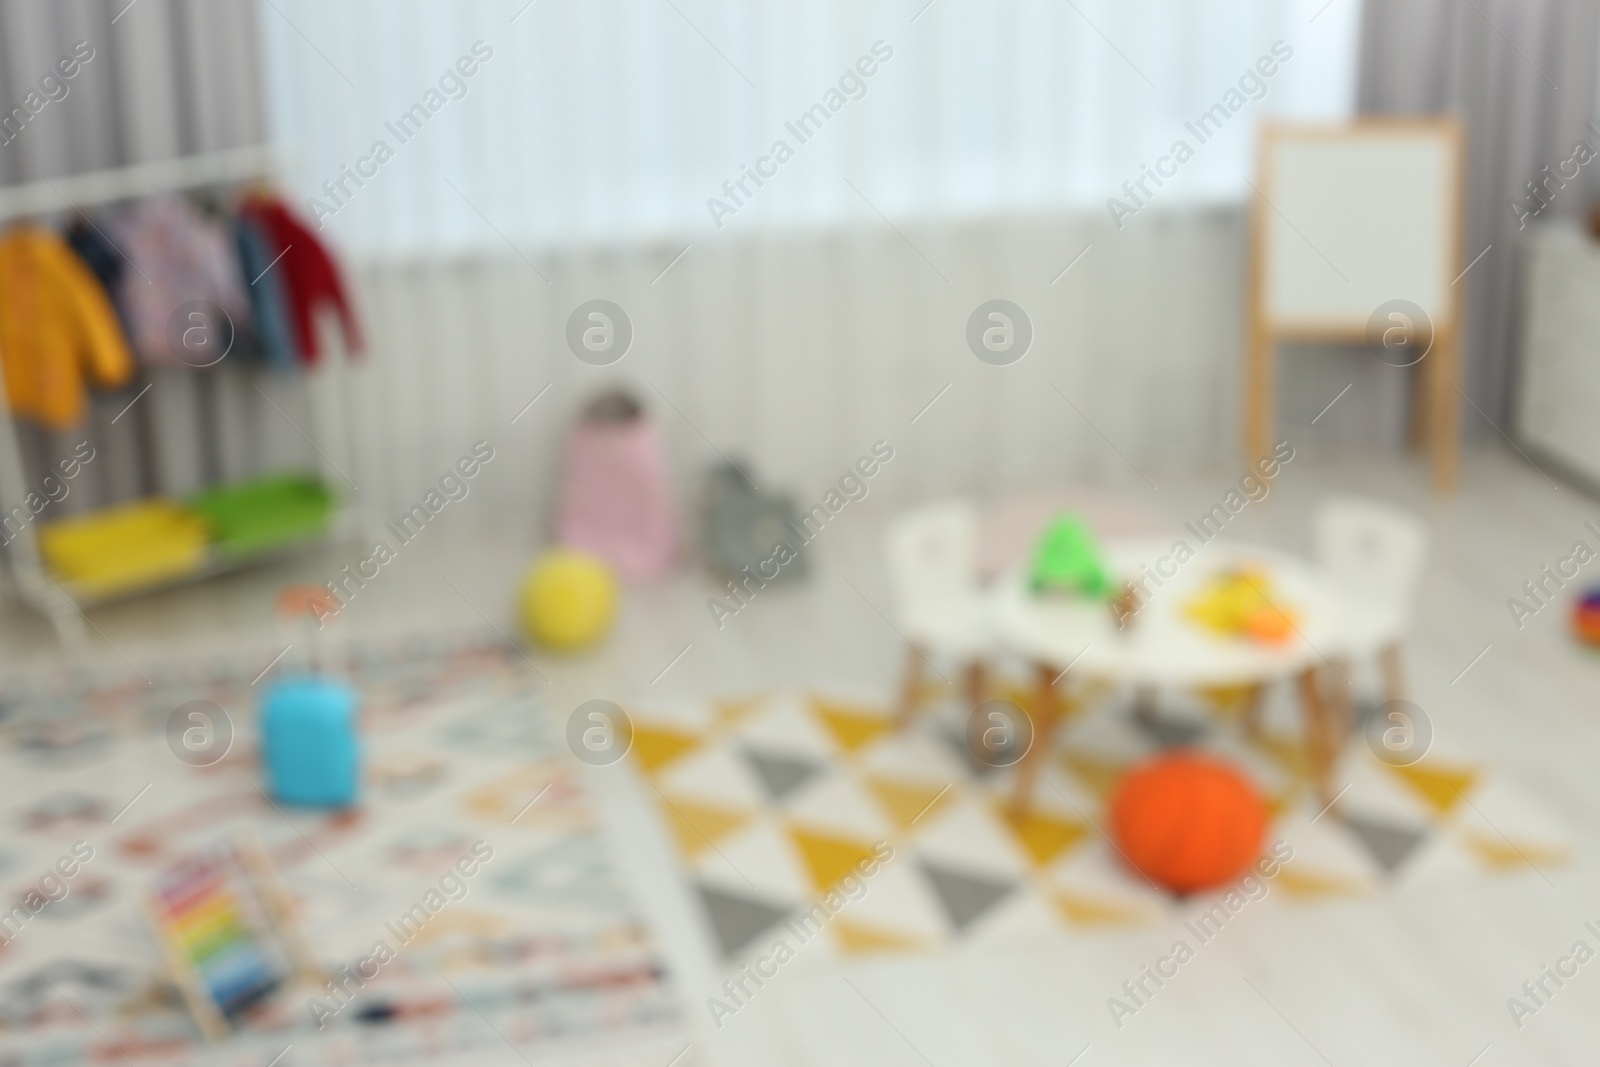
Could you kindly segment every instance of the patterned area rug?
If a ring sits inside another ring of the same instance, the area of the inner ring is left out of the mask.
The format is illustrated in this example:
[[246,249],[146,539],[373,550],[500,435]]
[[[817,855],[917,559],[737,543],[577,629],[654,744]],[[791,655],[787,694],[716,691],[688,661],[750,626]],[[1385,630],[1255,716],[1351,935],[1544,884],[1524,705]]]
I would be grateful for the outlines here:
[[1013,771],[979,765],[968,756],[960,711],[947,703],[897,733],[887,708],[809,694],[779,694],[669,708],[630,707],[635,723],[633,754],[679,847],[682,863],[722,957],[735,962],[786,944],[818,945],[835,954],[915,949],[1177,919],[1209,901],[1174,899],[1129,870],[1101,831],[1105,801],[1122,770],[1166,746],[1197,744],[1240,766],[1268,799],[1273,816],[1268,842],[1293,849],[1253,907],[1294,907],[1326,898],[1519,873],[1535,876],[1567,861],[1567,836],[1481,761],[1437,749],[1410,768],[1391,767],[1371,754],[1358,733],[1347,744],[1338,782],[1347,786],[1337,810],[1323,813],[1314,798],[1298,737],[1268,731],[1257,744],[1245,740],[1221,693],[1209,708],[1181,708],[1144,721],[1116,702],[1076,714],[1058,733],[1028,816],[1014,819],[1005,809]]
[[[515,1050],[542,1063],[637,1062],[641,1047],[664,1063],[686,1043],[664,966],[615,871],[559,730],[547,730],[525,661],[503,645],[415,640],[353,649],[353,676],[364,694],[367,770],[361,806],[344,814],[276,808],[259,790],[251,681],[271,657],[179,664],[133,677],[58,677],[11,684],[0,693],[0,883],[7,902],[21,901],[54,863],[80,839],[94,850],[63,896],[25,923],[0,951],[0,1060],[7,1064],[268,1064],[292,1045],[282,1065],[442,1062]],[[308,989],[278,999],[247,1031],[207,1048],[166,979],[138,906],[158,870],[242,827],[261,838],[293,899],[316,956],[331,969],[358,965],[382,939],[396,954],[321,1030],[307,1004]],[[196,698],[225,708],[239,732],[227,756],[209,767],[190,767],[175,757],[164,734],[173,708]],[[402,946],[393,925],[440,884],[441,874],[482,840],[494,856]]]

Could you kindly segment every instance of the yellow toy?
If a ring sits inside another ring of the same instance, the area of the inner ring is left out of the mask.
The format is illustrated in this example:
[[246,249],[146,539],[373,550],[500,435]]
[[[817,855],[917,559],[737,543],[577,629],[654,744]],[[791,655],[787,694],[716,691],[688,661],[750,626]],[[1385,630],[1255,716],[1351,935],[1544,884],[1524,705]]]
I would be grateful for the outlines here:
[[1210,578],[1201,591],[1184,605],[1187,617],[1210,630],[1227,636],[1242,637],[1265,644],[1283,644],[1295,634],[1298,619],[1295,612],[1277,602],[1270,577],[1265,571],[1242,569],[1222,571]]
[[555,650],[572,651],[597,643],[608,632],[615,615],[618,597],[617,584],[609,568],[595,556],[567,549],[555,549],[544,554],[530,569],[522,587],[522,615],[525,631],[532,640]]
[[153,499],[56,521],[40,530],[40,550],[49,569],[83,595],[112,595],[196,572],[204,565],[212,533],[209,522],[172,501]]

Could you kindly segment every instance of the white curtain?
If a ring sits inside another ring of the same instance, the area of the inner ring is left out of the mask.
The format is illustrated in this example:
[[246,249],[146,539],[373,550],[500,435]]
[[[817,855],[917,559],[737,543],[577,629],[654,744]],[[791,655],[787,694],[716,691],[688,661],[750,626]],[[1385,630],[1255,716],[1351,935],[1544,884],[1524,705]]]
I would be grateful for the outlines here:
[[[491,441],[498,453],[473,515],[534,530],[547,528],[563,436],[585,401],[609,386],[626,386],[660,422],[682,499],[692,499],[701,471],[725,455],[748,461],[758,485],[814,501],[876,440],[887,440],[897,452],[872,492],[893,502],[960,490],[980,497],[1080,481],[1165,486],[1165,473],[1202,467],[1236,447],[1243,232],[1233,211],[1193,211],[1119,234],[1104,217],[1050,217],[977,225],[905,225],[901,231],[952,277],[945,286],[888,227],[730,239],[686,256],[653,286],[675,250],[621,256],[605,251],[534,258],[549,286],[508,250],[455,262],[363,263],[354,271],[372,345],[348,390],[361,422],[349,471],[365,504],[387,519],[407,508],[477,438]],[[980,364],[962,339],[970,309],[1000,291],[1026,308],[1036,330],[1033,350],[1011,367]],[[561,337],[570,310],[600,293],[624,307],[635,327],[634,349],[613,366],[588,366],[569,353]],[[1083,261],[1052,287],[1066,261],[1091,243]]]
[[[899,450],[890,497],[962,489],[987,494],[1081,478],[1135,480],[1213,464],[1235,452],[1245,202],[1254,126],[1267,115],[1342,116],[1351,108],[1358,6],[1353,0],[873,0],[501,0],[454,3],[264,0],[260,9],[269,118],[292,152],[291,191],[351,258],[372,345],[353,388],[361,420],[351,474],[380,513],[406,507],[473,439],[488,438],[502,455],[484,513],[534,523],[549,510],[562,434],[586,399],[606,385],[628,384],[661,423],[684,491],[719,453],[748,458],[762,484],[812,499],[879,437]],[[1022,304],[1035,323],[1035,347],[1014,367],[980,364],[962,339],[971,309],[998,295]],[[577,304],[599,297],[621,304],[634,323],[635,347],[615,367],[588,367],[566,349],[564,323]],[[1119,230],[1106,207],[1182,138],[1195,152]],[[748,178],[734,213],[714,221],[708,204],[751,166],[767,171],[759,188]],[[1185,125],[1221,103],[1221,132],[1201,142]],[[818,103],[828,113],[803,140],[787,127]],[[781,138],[795,153],[781,165],[770,157]]]
[[[1518,346],[1522,335],[1523,239],[1527,232],[1517,213],[1539,203],[1530,196],[1528,183],[1544,180],[1543,167],[1556,171],[1577,145],[1600,146],[1593,120],[1600,114],[1596,91],[1600,86],[1600,7],[1590,0],[1480,0],[1468,5],[1440,0],[1367,0],[1359,102],[1363,111],[1393,114],[1454,112],[1466,127],[1468,171],[1466,257],[1484,256],[1465,277],[1463,390],[1481,413],[1466,408],[1463,427],[1467,435],[1497,439],[1497,426],[1509,430],[1518,381]],[[1540,214],[1541,221],[1589,212],[1600,184],[1591,165]]]
[[[423,0],[270,0],[260,9],[270,116],[278,134],[295,145],[292,186],[346,246],[361,253],[405,253],[481,247],[704,241],[757,229],[1030,212],[1106,208],[1104,201],[1185,138],[1196,154],[1150,201],[1163,207],[1244,196],[1253,124],[1265,115],[1344,115],[1352,104],[1358,0],[875,0],[465,0],[448,4]],[[1218,136],[1201,145],[1185,127],[1233,90],[1244,103]],[[788,126],[818,103],[839,106],[804,144]],[[1249,73],[1278,40],[1291,56],[1265,77]],[[760,188],[747,179],[739,205],[722,188],[759,165],[769,176]],[[791,160],[761,163],[781,139],[795,152]],[[398,120],[420,102],[427,110],[408,127]],[[714,197],[737,210],[714,221]],[[380,164],[372,155],[379,141],[393,154]]]

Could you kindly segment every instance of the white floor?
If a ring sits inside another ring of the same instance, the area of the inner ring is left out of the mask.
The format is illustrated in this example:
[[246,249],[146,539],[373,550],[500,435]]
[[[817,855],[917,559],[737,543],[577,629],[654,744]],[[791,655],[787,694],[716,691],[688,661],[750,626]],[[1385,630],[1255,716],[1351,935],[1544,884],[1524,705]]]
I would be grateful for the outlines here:
[[[1424,470],[1412,461],[1372,458],[1331,465],[1304,456],[1284,471],[1269,501],[1246,509],[1229,534],[1305,552],[1310,504],[1328,490],[1356,490],[1404,502],[1429,518],[1435,540],[1409,665],[1414,698],[1430,715],[1437,735],[1483,755],[1562,821],[1578,852],[1569,866],[1441,892],[1391,893],[1374,899],[1244,914],[1118,1030],[1105,1001],[1172,943],[1173,929],[1085,936],[1017,948],[886,958],[849,967],[789,967],[719,1033],[703,1007],[719,983],[662,843],[646,834],[626,777],[598,774],[645,905],[661,927],[678,964],[688,1010],[704,1027],[690,1061],[730,1065],[957,1065],[1310,1064],[1592,1064],[1600,1062],[1600,963],[1585,965],[1518,1029],[1506,1001],[1581,940],[1600,950],[1584,923],[1600,918],[1600,659],[1572,646],[1562,605],[1543,610],[1518,632],[1505,602],[1580,539],[1600,547],[1583,522],[1600,518],[1600,503],[1554,485],[1515,456],[1493,451],[1469,455],[1461,493],[1442,501],[1428,495]],[[816,542],[819,566],[804,587],[768,590],[719,631],[705,607],[712,585],[694,573],[630,595],[618,632],[601,652],[575,661],[533,657],[551,681],[550,709],[560,717],[584,699],[736,692],[823,683],[888,696],[902,661],[903,644],[879,612],[888,602],[875,545],[894,490],[885,485],[841,515]],[[352,546],[91,612],[94,660],[139,665],[221,646],[261,648],[263,666],[287,640],[271,617],[271,598],[288,581],[325,580],[361,554]],[[531,531],[478,532],[441,525],[407,548],[350,606],[344,624],[365,633],[498,626],[513,636],[511,597],[534,540]],[[1237,473],[1127,487],[1177,528],[1219,498]],[[0,613],[0,669],[47,667],[60,658],[47,627],[19,608]],[[1579,579],[1600,580],[1599,560]]]

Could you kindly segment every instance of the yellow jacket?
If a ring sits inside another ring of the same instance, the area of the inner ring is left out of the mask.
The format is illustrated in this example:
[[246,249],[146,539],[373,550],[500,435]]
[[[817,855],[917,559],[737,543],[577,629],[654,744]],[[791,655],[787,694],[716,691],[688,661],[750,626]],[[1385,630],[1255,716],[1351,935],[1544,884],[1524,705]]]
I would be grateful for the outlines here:
[[79,422],[84,415],[86,374],[102,387],[117,387],[130,380],[134,363],[112,305],[100,283],[59,235],[40,227],[25,225],[0,238],[0,353],[7,395],[14,415],[30,417],[52,428],[68,428]]

